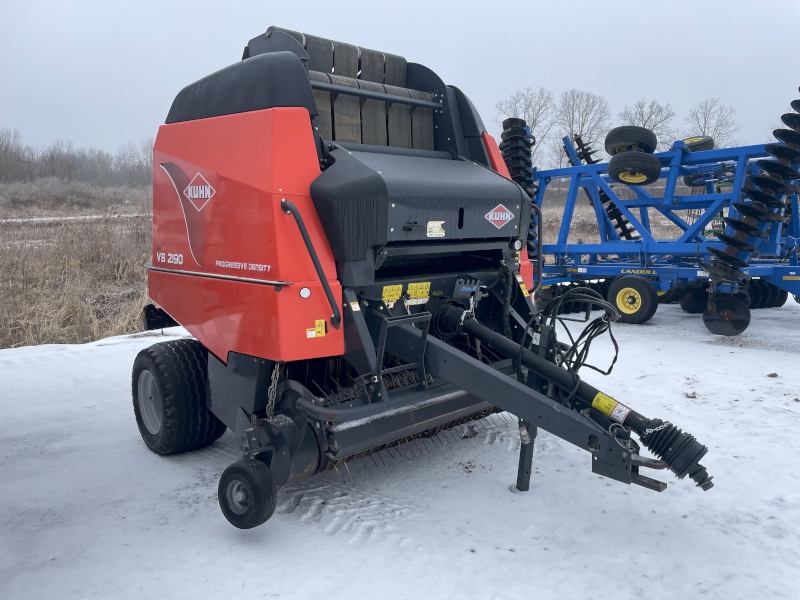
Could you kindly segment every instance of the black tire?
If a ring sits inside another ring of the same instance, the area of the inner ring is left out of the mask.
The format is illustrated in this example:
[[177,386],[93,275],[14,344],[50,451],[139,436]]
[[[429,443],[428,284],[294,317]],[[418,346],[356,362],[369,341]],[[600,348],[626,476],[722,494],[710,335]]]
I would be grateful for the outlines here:
[[659,304],[667,304],[671,303],[677,299],[678,295],[678,289],[676,286],[672,286],[669,290],[661,292],[657,291],[658,299]]
[[652,155],[641,152],[625,152],[612,157],[608,166],[608,175],[614,181],[628,185],[648,185],[658,180],[661,172],[661,162]]
[[751,279],[748,288],[748,292],[751,298],[751,301],[748,307],[753,310],[760,308],[763,301],[763,297],[764,295],[761,286],[756,282],[759,280]]
[[647,128],[636,126],[620,126],[610,130],[605,139],[605,149],[608,154],[612,156],[625,152],[639,150],[648,154],[653,154],[657,146],[657,137],[655,133]]
[[757,288],[759,292],[753,296],[758,299],[755,305],[751,304],[751,308],[758,309],[762,309],[769,308],[771,304],[773,294],[768,283],[760,279],[752,279],[750,289]]
[[277,486],[269,468],[266,464],[257,460],[242,460],[228,466],[221,475],[218,487],[218,498],[221,510],[226,518],[231,524],[240,529],[248,529],[256,527],[267,521],[273,514],[276,508],[277,498]]
[[777,297],[773,304],[773,308],[779,308],[785,305],[788,299],[788,291],[778,288],[779,290]]
[[177,454],[209,446],[227,430],[225,426],[206,406],[207,354],[205,349],[198,341],[191,339],[181,339],[159,343],[142,350],[134,361],[132,376],[132,391],[134,414],[143,441],[150,450],[159,455]]
[[679,302],[682,309],[689,314],[697,314],[702,313],[706,306],[708,297],[705,288],[692,287],[690,288],[684,288],[679,297]]
[[682,140],[687,148],[691,151],[695,152],[699,151],[712,150],[715,148],[715,140],[709,136],[697,135],[699,136],[693,136]]
[[658,307],[658,298],[656,290],[649,280],[638,276],[624,276],[614,280],[609,288],[607,300],[614,306],[621,316],[618,322],[636,324],[640,324],[649,320],[655,313]]

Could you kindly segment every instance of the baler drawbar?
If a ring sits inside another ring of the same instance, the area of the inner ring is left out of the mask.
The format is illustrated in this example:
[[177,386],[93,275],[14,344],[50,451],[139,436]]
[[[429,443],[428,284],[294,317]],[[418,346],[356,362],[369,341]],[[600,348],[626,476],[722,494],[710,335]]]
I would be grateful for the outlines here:
[[[176,98],[154,146],[153,265],[148,265],[150,295],[156,303],[142,313],[147,330],[181,324],[194,337],[163,342],[141,351],[134,362],[132,385],[134,412],[144,443],[157,454],[175,454],[211,444],[230,428],[240,445],[242,458],[222,472],[217,493],[225,517],[238,528],[258,527],[274,514],[279,487],[414,439],[432,438],[500,411],[518,418],[521,444],[517,490],[529,489],[534,442],[539,427],[590,453],[593,473],[660,492],[667,484],[642,475],[640,468],[669,469],[681,480],[687,475],[704,491],[714,486],[700,462],[708,448],[669,422],[645,417],[579,378],[593,340],[609,331],[619,314],[602,296],[588,289],[575,289],[537,309],[530,296],[542,282],[541,225],[530,182],[529,136],[522,120],[514,119],[499,148],[466,95],[423,66],[395,55],[273,27],[248,43],[241,61],[184,88]],[[576,301],[600,312],[570,345],[557,341],[556,318],[564,301]],[[633,433],[656,458],[642,456]]]

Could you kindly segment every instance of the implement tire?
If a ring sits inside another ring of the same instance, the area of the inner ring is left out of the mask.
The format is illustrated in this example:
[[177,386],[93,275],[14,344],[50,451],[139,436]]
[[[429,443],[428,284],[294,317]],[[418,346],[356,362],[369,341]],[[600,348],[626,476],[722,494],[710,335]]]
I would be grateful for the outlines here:
[[133,407],[138,428],[145,444],[153,452],[160,455],[178,454],[208,446],[221,436],[226,430],[225,425],[211,413],[206,404],[207,372],[207,351],[198,341],[191,339],[179,339],[156,344],[141,351],[135,358],[132,375],[132,387]]
[[617,277],[609,288],[607,300],[617,309],[621,316],[618,322],[636,324],[640,324],[649,320],[655,313],[658,307],[658,296],[654,287],[647,278],[636,276]]
[[628,151],[634,151],[639,150],[648,154],[653,154],[657,146],[657,137],[655,133],[647,128],[636,126],[619,126],[610,130],[605,139],[604,145],[607,153],[612,156]]
[[628,185],[646,185],[651,184],[658,180],[661,172],[661,164],[658,158],[642,152],[626,152],[613,156],[608,165],[608,176],[614,181]]
[[715,147],[715,140],[709,136],[698,135],[691,137],[682,140],[686,147],[691,151],[695,152],[700,151],[713,150]]
[[266,464],[257,460],[245,459],[232,464],[227,467],[220,478],[218,489],[218,498],[221,510],[226,518],[231,524],[240,529],[248,529],[256,527],[267,521],[272,515],[276,509],[278,489],[270,470]]
[[661,291],[657,290],[658,300],[659,304],[669,304],[677,300],[679,292],[677,286],[673,285],[669,290],[665,291]]

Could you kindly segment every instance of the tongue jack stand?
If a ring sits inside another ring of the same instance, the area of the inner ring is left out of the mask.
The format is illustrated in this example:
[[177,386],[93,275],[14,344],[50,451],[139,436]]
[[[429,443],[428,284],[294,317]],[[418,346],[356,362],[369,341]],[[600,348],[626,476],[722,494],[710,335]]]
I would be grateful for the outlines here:
[[517,481],[516,488],[519,491],[529,491],[535,440],[538,431],[537,427],[521,419],[519,421],[520,440],[521,440]]

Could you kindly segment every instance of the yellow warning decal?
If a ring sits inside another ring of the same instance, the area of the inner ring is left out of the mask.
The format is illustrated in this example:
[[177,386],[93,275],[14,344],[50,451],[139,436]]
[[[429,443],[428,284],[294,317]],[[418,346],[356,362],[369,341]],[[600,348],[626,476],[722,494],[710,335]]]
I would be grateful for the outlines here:
[[326,321],[323,319],[316,319],[315,322],[315,327],[306,329],[307,339],[325,337],[326,333]]
[[592,407],[608,417],[619,402],[609,396],[599,391],[592,401]]
[[399,299],[403,292],[403,285],[389,285],[389,286],[383,286],[382,297],[383,302],[395,302]]
[[519,284],[519,286],[522,292],[525,297],[529,297],[529,293],[527,288],[521,275],[517,274],[516,273],[516,278]]
[[623,404],[618,402],[609,396],[599,391],[592,402],[592,407],[613,420],[622,423],[632,410]]
[[355,312],[361,311],[359,303],[354,301],[349,303],[352,311]]
[[793,280],[795,281],[800,280],[800,276],[794,276],[790,275],[788,276],[783,276],[782,279],[785,280]]
[[422,282],[418,283],[409,283],[407,292],[410,299],[427,299],[430,294],[430,290],[431,282]]

